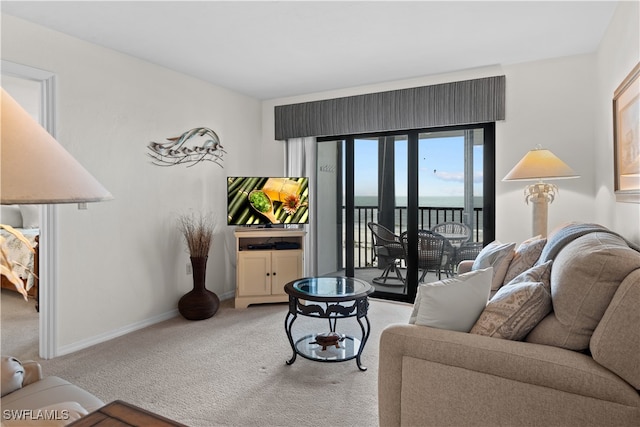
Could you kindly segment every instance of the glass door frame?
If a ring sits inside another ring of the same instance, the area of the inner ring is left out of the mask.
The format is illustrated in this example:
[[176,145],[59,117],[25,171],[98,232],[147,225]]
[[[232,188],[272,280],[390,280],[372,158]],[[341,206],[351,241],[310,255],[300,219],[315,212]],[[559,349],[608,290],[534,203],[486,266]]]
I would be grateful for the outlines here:
[[407,271],[406,275],[407,285],[407,290],[405,294],[377,291],[371,296],[379,298],[405,302],[414,302],[417,291],[419,272],[417,266],[417,234],[419,225],[419,135],[428,132],[434,133],[448,131],[482,129],[484,134],[483,147],[483,240],[485,244],[495,240],[495,122],[485,123],[384,132],[328,137],[318,137],[317,142],[343,141],[344,149],[345,223],[341,225],[345,228],[345,261],[344,270],[347,277],[355,277],[354,235],[355,205],[355,196],[354,192],[355,184],[355,140],[362,138],[377,138],[405,135],[408,141],[407,154],[407,228],[408,238]]

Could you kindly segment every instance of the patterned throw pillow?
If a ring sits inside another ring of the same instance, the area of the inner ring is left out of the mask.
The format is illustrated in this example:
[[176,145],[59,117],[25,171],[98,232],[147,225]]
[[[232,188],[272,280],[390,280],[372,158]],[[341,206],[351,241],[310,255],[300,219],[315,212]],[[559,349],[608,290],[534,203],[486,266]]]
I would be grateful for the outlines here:
[[550,294],[551,292],[551,287],[550,282],[552,259],[542,264],[534,266],[525,271],[521,273],[517,276],[504,285],[504,287],[513,285],[524,282],[541,282],[545,287]]
[[489,302],[472,328],[470,333],[511,340],[523,340],[532,329],[545,317],[552,311],[551,295],[542,282],[522,282],[502,287]]
[[515,253],[515,243],[502,243],[496,240],[483,248],[476,258],[472,267],[472,271],[486,268],[493,267],[493,276],[491,290],[494,291],[500,288],[503,284],[506,273],[513,258]]
[[504,284],[509,283],[514,278],[534,265],[539,258],[542,251],[547,241],[548,240],[539,235],[522,242],[516,250],[513,258],[504,277]]

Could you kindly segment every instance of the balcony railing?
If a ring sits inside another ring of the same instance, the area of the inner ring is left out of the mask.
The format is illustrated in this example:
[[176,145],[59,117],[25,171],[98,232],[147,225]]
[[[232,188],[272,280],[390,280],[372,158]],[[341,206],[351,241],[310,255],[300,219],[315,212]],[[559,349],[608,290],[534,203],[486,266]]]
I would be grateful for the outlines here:
[[[370,222],[377,222],[378,214],[378,208],[369,206],[355,206],[354,211],[354,248],[355,268],[364,268],[373,266],[373,236],[367,225]],[[429,229],[437,224],[445,222],[468,222],[463,220],[464,208],[458,207],[419,207],[418,218],[419,229]],[[483,217],[481,208],[473,208],[473,229],[471,241],[482,241]],[[398,235],[407,230],[407,207],[395,207],[395,226],[394,233]]]

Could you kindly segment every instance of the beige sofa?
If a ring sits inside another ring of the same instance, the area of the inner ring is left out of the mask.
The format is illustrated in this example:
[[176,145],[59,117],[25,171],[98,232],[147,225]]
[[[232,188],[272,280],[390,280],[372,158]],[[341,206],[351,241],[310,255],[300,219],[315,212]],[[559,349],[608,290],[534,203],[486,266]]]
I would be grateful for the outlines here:
[[[383,330],[380,341],[379,378],[379,421],[381,426],[604,426],[640,426],[640,253],[628,246],[625,240],[608,231],[595,229],[586,233],[565,233],[562,243],[546,253],[552,258],[550,283],[553,311],[534,327],[523,342],[411,324],[394,324]],[[551,234],[545,248],[553,242]]]
[[2,426],[63,426],[103,406],[103,402],[95,396],[81,388],[55,376],[43,377],[41,367],[36,361],[27,361],[21,362],[14,357],[3,356],[0,362],[1,367],[2,395],[1,399],[2,415]]

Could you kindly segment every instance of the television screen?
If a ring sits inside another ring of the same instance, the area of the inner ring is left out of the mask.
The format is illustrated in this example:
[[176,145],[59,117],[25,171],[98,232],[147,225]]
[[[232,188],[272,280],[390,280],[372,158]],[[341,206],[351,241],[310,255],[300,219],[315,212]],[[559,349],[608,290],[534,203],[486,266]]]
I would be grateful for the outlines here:
[[227,177],[227,219],[228,225],[250,225],[307,224],[309,220],[308,216],[309,210],[308,202],[309,198],[308,177]]

